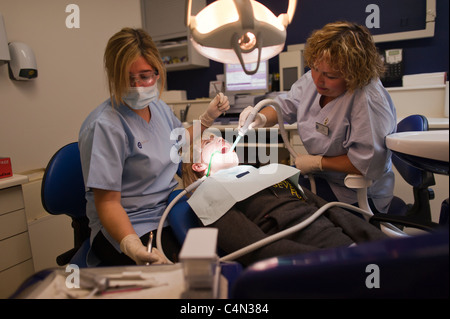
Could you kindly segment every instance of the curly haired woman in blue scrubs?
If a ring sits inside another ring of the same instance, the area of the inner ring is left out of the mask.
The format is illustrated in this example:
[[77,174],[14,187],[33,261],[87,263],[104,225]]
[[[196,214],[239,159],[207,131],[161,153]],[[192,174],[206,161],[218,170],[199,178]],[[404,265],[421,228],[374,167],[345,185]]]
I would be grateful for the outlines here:
[[[115,265],[157,263],[165,263],[165,259],[155,248],[149,253],[146,248],[149,232],[157,229],[160,218],[166,207],[168,196],[177,185],[175,177],[179,164],[172,159],[173,148],[180,148],[179,141],[172,136],[182,136],[185,132],[180,121],[175,116],[169,106],[159,99],[165,80],[165,68],[158,51],[150,36],[142,29],[125,28],[110,38],[105,51],[104,60],[111,97],[96,108],[83,123],[79,135],[79,145],[86,191],[87,213],[91,230],[91,250],[88,256],[88,265]],[[215,119],[230,107],[227,98],[221,94],[215,97],[201,117],[202,129],[212,125]],[[165,240],[172,257],[178,254],[178,244],[167,224],[163,231]],[[161,84],[159,90],[157,83],[159,79]],[[188,132],[192,135],[192,128],[188,128]]]
[[[396,132],[396,111],[391,98],[379,79],[384,68],[371,35],[365,27],[350,22],[336,22],[325,25],[322,29],[315,31],[307,41],[304,53],[306,64],[312,69],[291,86],[290,91],[275,98],[281,108],[284,121],[291,124],[296,122],[299,135],[308,154],[299,155],[295,160],[295,165],[300,170],[302,175],[314,174],[317,186],[317,194],[328,201],[339,201],[353,204],[357,202],[356,192],[345,187],[344,179],[347,174],[360,174],[373,181],[372,186],[368,189],[369,201],[377,211],[386,213],[393,197],[394,177],[391,167],[391,153],[385,145],[385,136]],[[272,126],[277,123],[277,114],[273,107],[265,107],[254,120],[253,127]],[[240,124],[244,122],[252,107],[248,107],[240,116]],[[300,183],[305,185],[305,178],[301,178]]]

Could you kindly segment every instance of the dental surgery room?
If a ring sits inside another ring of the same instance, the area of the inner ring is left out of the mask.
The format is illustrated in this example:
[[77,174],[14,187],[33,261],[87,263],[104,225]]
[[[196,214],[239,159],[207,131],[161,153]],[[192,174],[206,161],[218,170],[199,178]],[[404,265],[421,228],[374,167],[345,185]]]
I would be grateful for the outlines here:
[[9,303],[33,299],[83,299],[146,300],[174,319],[188,316],[273,318],[298,310],[300,299],[341,300],[331,305],[347,309],[345,300],[449,300],[449,0],[70,0],[0,0],[0,298]]

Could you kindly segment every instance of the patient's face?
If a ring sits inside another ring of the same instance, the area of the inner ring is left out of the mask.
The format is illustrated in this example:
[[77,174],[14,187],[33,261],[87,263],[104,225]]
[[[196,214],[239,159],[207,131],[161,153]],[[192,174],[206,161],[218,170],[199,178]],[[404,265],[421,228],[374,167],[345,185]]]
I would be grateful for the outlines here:
[[237,154],[233,151],[234,152],[229,152],[232,146],[232,145],[222,138],[213,135],[208,139],[202,141],[202,153],[201,157],[202,163],[208,167],[211,162],[210,173],[211,175],[220,170],[236,166],[240,163]]

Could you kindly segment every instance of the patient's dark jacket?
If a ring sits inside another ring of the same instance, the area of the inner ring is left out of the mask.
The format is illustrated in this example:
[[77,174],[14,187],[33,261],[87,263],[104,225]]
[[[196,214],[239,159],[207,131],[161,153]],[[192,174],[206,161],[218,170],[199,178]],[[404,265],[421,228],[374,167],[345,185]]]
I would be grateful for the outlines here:
[[[306,189],[301,193],[286,180],[265,189],[240,202],[236,203],[227,213],[208,227],[215,227],[219,229],[218,245],[223,252],[228,254],[297,224],[309,217],[327,202]],[[239,258],[238,261],[244,265],[248,265],[254,262],[271,257],[310,252],[315,250],[343,246],[349,246],[354,243],[384,239],[386,235],[363,219],[341,208],[333,207],[327,211],[307,227],[289,236],[267,245]]]

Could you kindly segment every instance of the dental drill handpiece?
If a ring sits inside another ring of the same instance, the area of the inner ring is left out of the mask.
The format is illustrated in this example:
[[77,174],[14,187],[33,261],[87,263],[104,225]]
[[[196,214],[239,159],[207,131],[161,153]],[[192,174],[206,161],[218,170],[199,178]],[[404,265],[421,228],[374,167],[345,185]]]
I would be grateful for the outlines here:
[[255,106],[249,114],[243,126],[239,129],[238,133],[241,137],[245,135],[247,133],[249,126],[254,120],[259,110]]
[[247,133],[249,126],[254,120],[259,110],[257,108],[253,108],[253,109],[249,114],[244,124],[238,131],[238,135],[235,141],[229,151],[230,152],[232,152],[235,148],[239,142],[242,137]]

